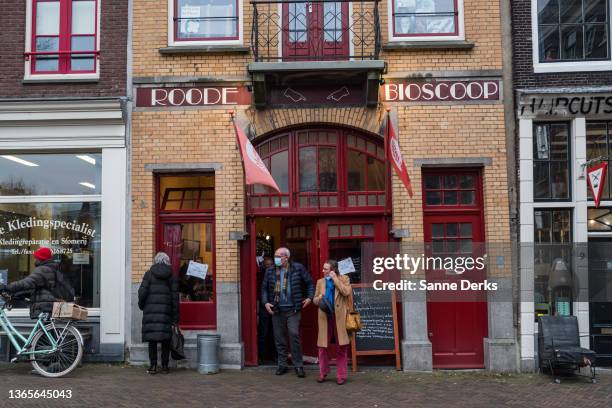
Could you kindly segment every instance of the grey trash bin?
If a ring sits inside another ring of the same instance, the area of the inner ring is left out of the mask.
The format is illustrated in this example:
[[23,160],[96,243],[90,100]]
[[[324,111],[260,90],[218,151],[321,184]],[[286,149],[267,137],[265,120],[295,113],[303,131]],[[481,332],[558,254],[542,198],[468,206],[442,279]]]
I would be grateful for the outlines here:
[[198,334],[197,339],[198,367],[198,372],[202,374],[213,374],[219,372],[219,362],[220,340],[220,335],[216,334]]

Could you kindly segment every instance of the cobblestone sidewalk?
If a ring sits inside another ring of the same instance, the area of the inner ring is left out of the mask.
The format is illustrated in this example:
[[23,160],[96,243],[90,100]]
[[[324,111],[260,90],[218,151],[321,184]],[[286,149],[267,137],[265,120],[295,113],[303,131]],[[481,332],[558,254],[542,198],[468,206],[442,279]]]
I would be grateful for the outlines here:
[[[554,384],[549,377],[538,375],[495,375],[482,372],[437,372],[433,374],[409,374],[387,370],[372,369],[349,375],[349,382],[339,387],[333,380],[322,384],[316,383],[316,371],[308,370],[306,379],[299,379],[291,372],[281,377],[274,376],[272,369],[248,369],[241,372],[225,371],[216,375],[201,375],[192,370],[178,369],[167,375],[146,375],[143,367],[132,367],[116,365],[87,365],[78,369],[69,377],[58,379],[46,379],[30,373],[30,365],[0,364],[0,407],[7,407],[190,407],[255,407],[259,408],[288,407],[412,407],[487,407],[577,407],[612,407],[612,372],[602,372],[596,385],[585,379],[568,377],[562,384]],[[72,398],[55,400],[43,399],[10,399],[10,390],[71,390]]]

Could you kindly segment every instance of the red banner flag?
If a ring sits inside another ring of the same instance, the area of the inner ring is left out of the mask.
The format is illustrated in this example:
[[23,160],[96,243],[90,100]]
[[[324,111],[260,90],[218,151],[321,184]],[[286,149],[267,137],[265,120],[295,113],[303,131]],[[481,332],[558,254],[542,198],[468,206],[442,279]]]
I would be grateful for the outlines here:
[[234,126],[236,134],[237,140],[239,144],[244,165],[245,179],[247,185],[260,184],[268,186],[280,193],[282,193],[259,155],[241,128],[234,122]]
[[387,156],[391,158],[391,162],[396,173],[403,183],[410,197],[412,198],[413,192],[406,165],[403,159],[399,145],[399,142],[392,125],[390,116],[387,116],[387,132],[386,148],[388,149]]
[[605,162],[587,169],[587,180],[593,196],[594,198],[595,205],[598,209],[604,189],[607,171],[607,162]]

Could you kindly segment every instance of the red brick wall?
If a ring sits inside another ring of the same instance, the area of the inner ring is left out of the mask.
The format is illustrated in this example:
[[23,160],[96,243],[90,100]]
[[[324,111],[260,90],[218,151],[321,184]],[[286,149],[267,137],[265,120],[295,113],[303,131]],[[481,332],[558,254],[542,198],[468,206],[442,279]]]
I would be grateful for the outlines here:
[[0,0],[0,98],[57,97],[76,96],[80,97],[119,96],[126,94],[126,64],[127,44],[128,0],[101,0],[100,43],[100,77],[98,81],[93,83],[46,83],[26,84],[22,83],[24,76],[24,58],[26,27],[26,2],[32,0]]

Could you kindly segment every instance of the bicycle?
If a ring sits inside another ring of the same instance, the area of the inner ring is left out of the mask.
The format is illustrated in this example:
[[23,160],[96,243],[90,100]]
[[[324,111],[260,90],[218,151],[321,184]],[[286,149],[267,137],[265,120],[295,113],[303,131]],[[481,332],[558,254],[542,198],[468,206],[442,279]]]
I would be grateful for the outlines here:
[[49,313],[40,313],[35,325],[27,338],[14,328],[5,311],[12,309],[11,296],[3,292],[0,297],[3,301],[0,307],[0,325],[17,351],[17,355],[10,362],[17,362],[21,356],[27,356],[35,371],[44,377],[57,378],[66,375],[75,369],[81,363],[84,345],[82,336],[71,320],[60,322],[53,318],[49,319]]

